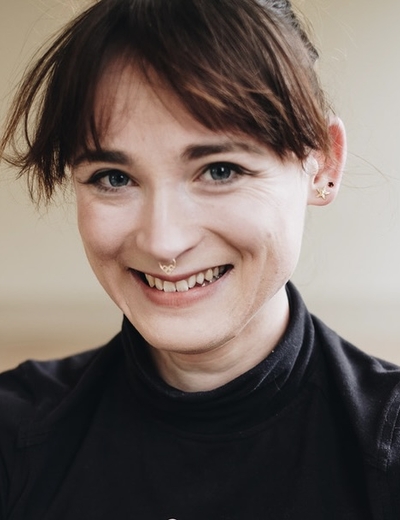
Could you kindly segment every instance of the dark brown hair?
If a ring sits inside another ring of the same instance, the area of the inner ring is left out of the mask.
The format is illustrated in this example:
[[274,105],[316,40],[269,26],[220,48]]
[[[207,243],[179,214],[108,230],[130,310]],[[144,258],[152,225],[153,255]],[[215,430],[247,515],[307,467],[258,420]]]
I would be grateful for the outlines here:
[[101,148],[101,129],[96,128],[93,105],[97,86],[104,70],[110,62],[121,57],[128,62],[132,61],[145,73],[151,70],[174,91],[194,118],[209,129],[244,133],[269,146],[281,157],[291,152],[300,160],[304,160],[311,148],[330,153],[326,103],[314,69],[317,54],[286,0],[100,0],[71,22],[27,73],[17,93],[0,145],[0,152],[6,161],[18,167],[21,175],[27,174],[32,197],[49,201],[56,186],[62,184],[78,150],[88,149],[90,142]]

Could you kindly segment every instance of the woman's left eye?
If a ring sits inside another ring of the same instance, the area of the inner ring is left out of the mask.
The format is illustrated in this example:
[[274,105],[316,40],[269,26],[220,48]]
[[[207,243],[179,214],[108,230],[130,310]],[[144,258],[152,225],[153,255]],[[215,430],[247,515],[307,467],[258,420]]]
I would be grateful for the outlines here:
[[242,168],[236,165],[229,163],[214,163],[209,166],[204,170],[203,174],[203,178],[206,178],[206,180],[210,180],[218,182],[228,182],[234,179],[235,175],[239,175],[244,173]]
[[129,182],[129,177],[125,174],[121,172],[116,170],[117,171],[111,171],[106,174],[103,178],[107,179],[111,187],[117,188],[120,187],[126,186]]

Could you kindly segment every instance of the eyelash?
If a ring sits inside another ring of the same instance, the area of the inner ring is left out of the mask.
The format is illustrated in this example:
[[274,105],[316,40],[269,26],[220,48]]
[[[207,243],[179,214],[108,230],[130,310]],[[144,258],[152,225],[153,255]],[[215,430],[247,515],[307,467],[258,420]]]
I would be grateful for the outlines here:
[[[240,166],[234,163],[226,162],[216,162],[208,165],[203,169],[202,176],[209,172],[214,168],[225,168],[229,170],[238,176],[242,176],[250,173]],[[237,180],[235,175],[225,179],[214,179],[207,181],[215,184],[229,184]]]
[[[94,185],[98,189],[105,192],[116,192],[127,186],[132,182],[133,182],[129,175],[117,169],[106,169],[95,172],[84,184]],[[225,185],[230,184],[236,180],[237,180],[237,176],[249,175],[251,173],[237,164],[228,162],[215,162],[206,166],[202,171],[200,177],[203,177],[213,169],[220,168],[227,169],[230,173],[229,178],[223,179],[212,179],[205,181],[210,184]],[[122,177],[126,180],[126,184],[119,186],[106,185],[102,183],[103,179],[109,177],[113,174]]]
[[[116,192],[129,185],[132,180],[129,175],[117,169],[108,169],[104,170],[98,171],[91,176],[84,184],[94,185],[98,189],[105,192]],[[119,187],[110,185],[106,185],[102,183],[102,180],[114,174],[123,177],[127,180],[127,183]]]

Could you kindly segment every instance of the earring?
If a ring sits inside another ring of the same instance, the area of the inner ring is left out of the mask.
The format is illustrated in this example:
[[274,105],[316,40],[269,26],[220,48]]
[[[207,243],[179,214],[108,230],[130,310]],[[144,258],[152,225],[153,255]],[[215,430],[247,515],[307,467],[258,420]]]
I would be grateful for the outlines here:
[[174,270],[176,267],[177,263],[175,259],[172,259],[171,263],[169,264],[162,264],[160,261],[158,264],[160,268],[163,272],[167,274],[171,274]]
[[334,184],[330,182],[328,185],[323,187],[322,189],[318,188],[316,189],[317,193],[317,198],[321,198],[324,200],[326,200],[326,196],[330,194],[331,192],[330,193],[327,189],[328,186],[333,188]]

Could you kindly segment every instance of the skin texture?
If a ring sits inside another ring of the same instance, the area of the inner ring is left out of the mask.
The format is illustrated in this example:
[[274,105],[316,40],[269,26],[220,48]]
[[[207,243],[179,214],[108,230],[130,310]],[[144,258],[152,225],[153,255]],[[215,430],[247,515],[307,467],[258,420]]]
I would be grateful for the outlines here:
[[[285,287],[298,261],[307,203],[328,204],[337,192],[345,153],[343,127],[336,121],[331,125],[336,143],[334,160],[327,161],[315,154],[305,166],[293,157],[282,161],[268,149],[247,136],[212,132],[198,123],[187,113],[173,93],[155,80],[151,86],[132,67],[117,71],[110,68],[100,83],[96,100],[98,122],[108,120],[101,144],[108,155],[101,157],[78,157],[72,171],[77,201],[79,228],[90,264],[103,287],[148,343],[161,376],[171,385],[186,391],[208,390],[220,386],[254,366],[269,354],[284,332],[290,316]],[[163,280],[179,281],[205,269],[229,265],[226,273],[213,283],[195,287],[189,291],[168,293],[149,287],[138,273],[147,273]],[[325,200],[316,197],[316,188],[322,188],[328,179],[336,184]],[[174,257],[178,265],[171,275],[163,274],[158,263],[169,263]]]

